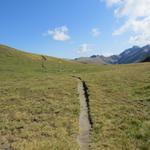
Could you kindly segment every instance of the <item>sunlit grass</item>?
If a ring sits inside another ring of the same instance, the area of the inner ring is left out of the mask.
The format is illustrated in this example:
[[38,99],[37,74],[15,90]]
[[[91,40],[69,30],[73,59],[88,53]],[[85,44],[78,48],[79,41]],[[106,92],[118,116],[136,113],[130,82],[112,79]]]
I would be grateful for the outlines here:
[[76,82],[69,77],[59,76],[51,76],[53,75],[42,76],[34,75],[34,77],[31,76],[27,77],[24,81],[24,75],[20,76],[21,75],[12,78],[7,81],[7,77],[3,82],[1,79],[1,84],[0,91],[1,95],[0,104],[0,137],[5,144],[10,143],[12,148],[20,150],[21,148],[26,150],[31,149],[37,149],[41,150],[48,149],[77,149],[78,145],[76,142],[76,138],[78,134],[78,124],[79,106],[79,102],[77,101],[76,86]]
[[71,77],[73,75],[80,76],[86,83],[89,89],[90,107],[93,124],[93,128],[91,131],[91,149],[96,150],[132,150],[136,149],[145,150],[149,150],[150,144],[149,138],[150,136],[150,63],[141,64],[121,65],[88,65],[45,56],[47,61],[44,61],[44,69],[42,66],[42,56],[20,52],[4,46],[0,46],[0,147],[5,146],[17,150],[75,150],[79,149],[77,141],[78,132],[79,132],[78,126],[79,108],[80,110],[77,89],[77,83],[75,79]]
[[85,79],[89,86],[90,102],[92,118],[94,123],[93,128],[91,135],[92,140],[91,143],[91,149],[95,150],[100,149],[98,150],[105,149],[111,149],[116,150],[125,149],[129,150],[138,149],[148,150],[150,146],[150,141],[149,143],[150,135],[150,103],[150,64],[136,64],[134,65],[127,65],[117,66],[111,70],[98,73],[94,73],[90,75],[88,74],[82,77]]

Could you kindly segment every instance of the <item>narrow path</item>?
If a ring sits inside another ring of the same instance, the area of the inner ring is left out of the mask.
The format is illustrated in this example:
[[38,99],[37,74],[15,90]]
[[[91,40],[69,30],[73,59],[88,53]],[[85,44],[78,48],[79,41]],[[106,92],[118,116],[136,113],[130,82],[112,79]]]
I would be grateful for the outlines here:
[[77,139],[80,147],[80,150],[89,150],[90,136],[90,132],[92,125],[91,117],[90,116],[89,105],[89,101],[88,97],[87,88],[85,82],[81,80],[82,79],[76,77],[78,81],[78,90],[80,102],[80,108],[79,125],[79,135]]

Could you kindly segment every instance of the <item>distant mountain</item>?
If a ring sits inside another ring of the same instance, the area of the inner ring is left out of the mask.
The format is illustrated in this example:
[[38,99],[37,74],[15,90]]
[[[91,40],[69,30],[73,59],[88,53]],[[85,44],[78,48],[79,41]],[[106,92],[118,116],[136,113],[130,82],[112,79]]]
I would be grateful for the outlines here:
[[147,45],[141,48],[137,46],[135,46],[131,48],[126,50],[122,53],[119,55],[118,64],[122,64],[133,63],[140,62],[140,61],[145,59],[146,57],[150,55],[150,45]]
[[150,45],[147,45],[143,47],[136,46],[132,46],[134,47],[128,49],[124,51],[120,54],[118,55],[114,55],[107,57],[106,57],[102,55],[93,55],[90,57],[83,57],[77,58],[74,60],[80,62],[85,63],[102,64],[122,64],[135,63],[140,62],[145,59],[149,56],[150,56]]
[[150,62],[150,56],[141,61],[142,62]]
[[90,57],[84,57],[76,58],[75,60],[79,62],[85,63],[100,64],[115,64],[117,62],[118,58],[118,56],[117,55],[113,55],[109,57],[106,57],[102,55],[93,55]]

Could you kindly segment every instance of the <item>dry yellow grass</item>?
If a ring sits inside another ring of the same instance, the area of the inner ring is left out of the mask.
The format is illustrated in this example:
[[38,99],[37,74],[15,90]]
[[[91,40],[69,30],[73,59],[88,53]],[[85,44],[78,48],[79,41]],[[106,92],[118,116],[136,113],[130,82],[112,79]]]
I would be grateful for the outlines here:
[[96,150],[132,150],[136,149],[145,150],[149,150],[150,146],[150,85],[150,64],[148,63],[146,64],[118,65],[109,70],[97,73],[87,74],[83,76],[87,83],[89,87],[90,100],[90,104],[91,112],[93,120],[93,129],[91,133],[91,139],[92,137],[91,145],[91,149]]
[[16,75],[15,77],[7,80],[1,81],[1,85],[0,90],[1,94],[0,103],[0,140],[1,138],[0,146],[10,144],[12,149],[21,150],[47,150],[51,149],[66,150],[72,149],[77,150],[78,146],[76,140],[78,133],[78,123],[79,107],[79,103],[77,99],[76,88],[76,81],[72,80],[70,77],[49,75],[45,76],[40,76],[36,75],[32,76]]
[[93,124],[93,128],[91,132],[91,150],[132,150],[136,149],[143,150],[149,150],[150,144],[150,67],[150,63],[125,65],[86,65],[49,57],[45,63],[45,68],[42,69],[41,56],[21,52],[4,46],[0,46],[0,147],[10,147],[16,150],[78,150],[79,147],[76,139],[79,131],[78,132],[79,101],[77,91],[77,81],[70,76],[72,75],[81,76],[82,80],[86,81],[89,89],[90,107]]

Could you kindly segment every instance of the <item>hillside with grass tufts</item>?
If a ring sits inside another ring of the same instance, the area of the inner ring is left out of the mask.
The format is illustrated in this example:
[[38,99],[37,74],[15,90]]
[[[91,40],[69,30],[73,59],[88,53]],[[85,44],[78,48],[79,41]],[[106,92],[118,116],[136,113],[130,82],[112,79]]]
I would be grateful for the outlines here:
[[131,150],[135,149],[144,150],[149,150],[150,144],[149,140],[150,134],[150,62],[124,65],[103,65],[85,64],[47,56],[28,53],[6,46],[0,44],[0,149],[23,150],[79,150],[79,145],[77,141],[79,133],[79,125],[80,105],[77,88],[77,80],[73,76],[79,77],[86,83],[89,100],[89,108],[92,121],[92,127],[90,131],[90,150],[117,150],[124,149]]

